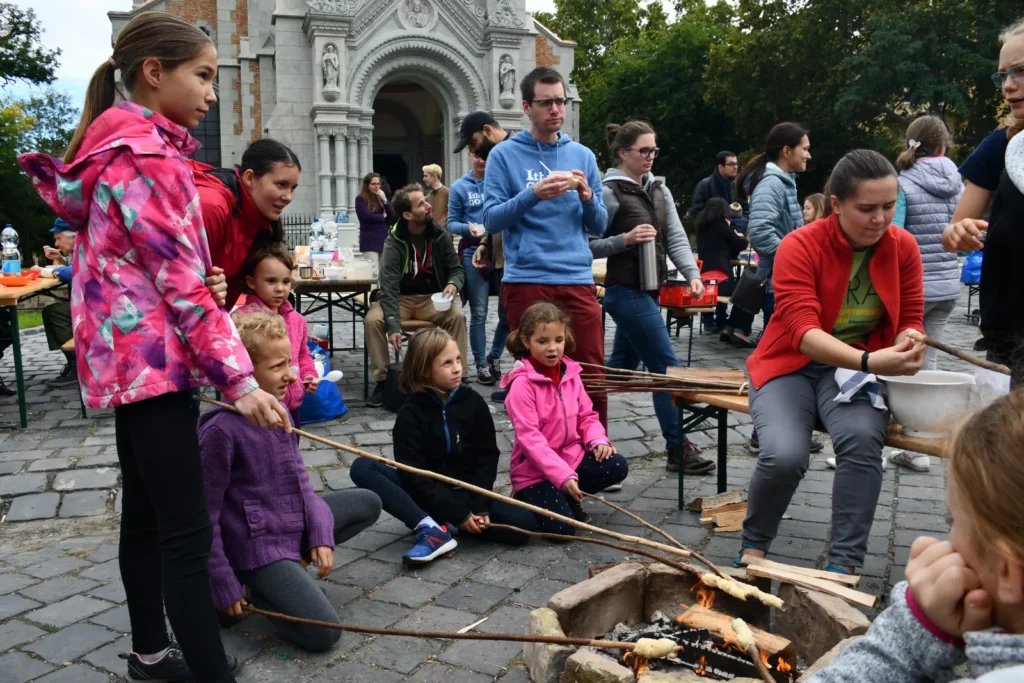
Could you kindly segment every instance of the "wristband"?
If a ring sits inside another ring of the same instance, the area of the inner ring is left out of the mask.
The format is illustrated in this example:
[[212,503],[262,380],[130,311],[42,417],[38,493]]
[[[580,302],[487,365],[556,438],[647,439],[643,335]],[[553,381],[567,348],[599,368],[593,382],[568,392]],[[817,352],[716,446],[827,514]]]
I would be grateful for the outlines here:
[[861,369],[865,374],[870,374],[868,366],[870,351],[864,351],[861,360]]

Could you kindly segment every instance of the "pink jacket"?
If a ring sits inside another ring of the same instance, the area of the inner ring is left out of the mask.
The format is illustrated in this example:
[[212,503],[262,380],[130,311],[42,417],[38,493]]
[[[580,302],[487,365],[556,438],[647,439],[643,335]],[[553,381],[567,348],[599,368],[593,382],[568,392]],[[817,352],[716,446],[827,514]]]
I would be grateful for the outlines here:
[[204,283],[211,262],[195,182],[184,158],[200,146],[184,129],[158,114],[128,101],[104,111],[90,126],[72,164],[41,154],[24,154],[18,159],[44,201],[77,232],[71,295],[72,316],[78,371],[85,405],[94,408],[114,407],[212,383],[232,402],[257,388],[251,362],[226,311],[219,309]]
[[[302,381],[305,377],[319,377],[307,343],[308,339],[307,324],[303,316],[297,312],[287,299],[281,306],[278,312],[284,320],[291,346],[291,366],[299,368],[298,375],[298,380],[288,387],[283,403],[290,410],[296,410],[301,406],[305,393]],[[237,310],[243,315],[256,311],[270,312],[270,308],[256,296],[251,294],[246,297],[246,304]]]
[[514,492],[546,480],[560,490],[569,479],[579,479],[576,470],[586,451],[600,444],[611,444],[580,378],[581,368],[575,361],[563,356],[563,375],[559,386],[537,372],[530,362],[517,362],[513,370],[502,379],[501,386],[509,391],[505,404],[515,432],[515,440],[512,451],[510,473]]

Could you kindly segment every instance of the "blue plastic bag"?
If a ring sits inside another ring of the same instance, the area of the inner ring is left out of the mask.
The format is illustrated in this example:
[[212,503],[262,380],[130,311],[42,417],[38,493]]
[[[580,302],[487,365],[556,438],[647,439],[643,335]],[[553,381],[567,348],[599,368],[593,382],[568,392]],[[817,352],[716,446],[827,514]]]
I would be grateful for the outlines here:
[[966,258],[961,271],[961,283],[969,285],[980,285],[983,256],[982,251],[977,251],[969,254]]
[[[347,408],[340,391],[334,382],[321,382],[315,394],[305,394],[300,409],[300,419],[302,424],[321,422],[335,419],[347,413]],[[323,365],[322,378],[331,370],[329,359],[325,351],[313,342],[307,342],[314,361],[320,361]]]

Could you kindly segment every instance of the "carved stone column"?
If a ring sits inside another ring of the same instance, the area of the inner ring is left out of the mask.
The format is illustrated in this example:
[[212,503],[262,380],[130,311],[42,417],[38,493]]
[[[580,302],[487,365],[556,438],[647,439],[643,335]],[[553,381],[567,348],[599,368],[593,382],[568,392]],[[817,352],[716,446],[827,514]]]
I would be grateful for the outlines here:
[[342,126],[332,128],[335,151],[333,172],[337,193],[335,211],[347,211],[349,207],[346,164],[345,137],[347,133],[347,128]]
[[347,138],[348,181],[349,195],[349,210],[354,213],[354,200],[359,191],[359,184],[361,180],[359,175],[358,156],[358,131],[351,130]]
[[319,166],[318,175],[320,182],[320,216],[334,216],[332,200],[332,178],[330,154],[330,130],[319,126],[317,132],[319,147]]
[[371,139],[371,135],[370,131],[364,129],[360,131],[358,145],[359,151],[360,179],[372,171],[371,164],[369,160],[369,148]]

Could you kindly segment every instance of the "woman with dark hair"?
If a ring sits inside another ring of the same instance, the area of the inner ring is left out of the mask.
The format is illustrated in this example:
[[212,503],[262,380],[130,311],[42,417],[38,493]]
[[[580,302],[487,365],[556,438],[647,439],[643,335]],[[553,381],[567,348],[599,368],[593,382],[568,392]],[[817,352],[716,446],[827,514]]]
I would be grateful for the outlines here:
[[[731,262],[747,245],[747,238],[733,229],[732,220],[742,216],[742,209],[737,203],[730,207],[723,198],[711,198],[698,218],[695,225],[698,253],[701,258],[703,270],[701,276],[703,281],[717,281],[720,296],[730,296],[734,290],[737,282]],[[719,302],[714,313],[702,313],[702,321],[707,334],[718,334],[721,341],[751,348],[755,346],[750,338],[754,315],[734,305],[731,314],[727,316],[727,305]]]
[[[658,303],[660,285],[667,279],[667,255],[699,298],[703,295],[704,287],[686,235],[670,192],[651,172],[658,151],[655,133],[649,122],[630,121],[622,125],[610,124],[606,127],[606,137],[612,157],[618,161],[618,166],[608,170],[603,182],[605,190],[602,197],[608,212],[607,228],[603,239],[591,238],[591,252],[595,258],[608,257],[604,309],[617,324],[612,354],[607,363],[608,367],[635,370],[642,361],[650,372],[664,373],[667,367],[679,367]],[[686,474],[705,474],[715,469],[715,463],[701,457],[699,448],[686,438],[679,444],[678,416],[668,395],[655,393],[653,398],[656,413],[667,447],[667,468],[672,472],[682,467]],[[657,286],[651,290],[643,289],[641,281],[640,244],[652,242],[655,246]]]
[[811,432],[820,420],[833,439],[837,468],[833,492],[832,532],[827,570],[849,574],[862,565],[882,481],[882,448],[889,417],[876,385],[866,382],[866,375],[914,375],[924,361],[925,345],[911,341],[909,331],[923,331],[924,294],[920,250],[912,235],[891,225],[899,188],[894,167],[876,151],[856,150],[841,158],[829,181],[833,214],[785,236],[778,249],[774,277],[778,308],[757,349],[748,360],[751,417],[761,439],[758,461],[749,489],[749,508],[744,524],[742,556],[764,557],[776,535],[782,516],[808,467]]
[[213,167],[193,161],[189,162],[194,174],[213,266],[211,275],[222,275],[226,280],[226,298],[220,305],[230,310],[245,288],[239,274],[255,242],[285,242],[285,235],[280,219],[283,211],[292,201],[300,179],[301,166],[297,156],[289,147],[273,139],[263,138],[252,143],[243,154],[241,165],[234,169]]
[[355,208],[359,223],[359,245],[361,253],[372,256],[378,266],[384,242],[392,225],[396,220],[391,204],[382,188],[382,178],[379,174],[370,172],[362,180],[360,191],[355,200]]

